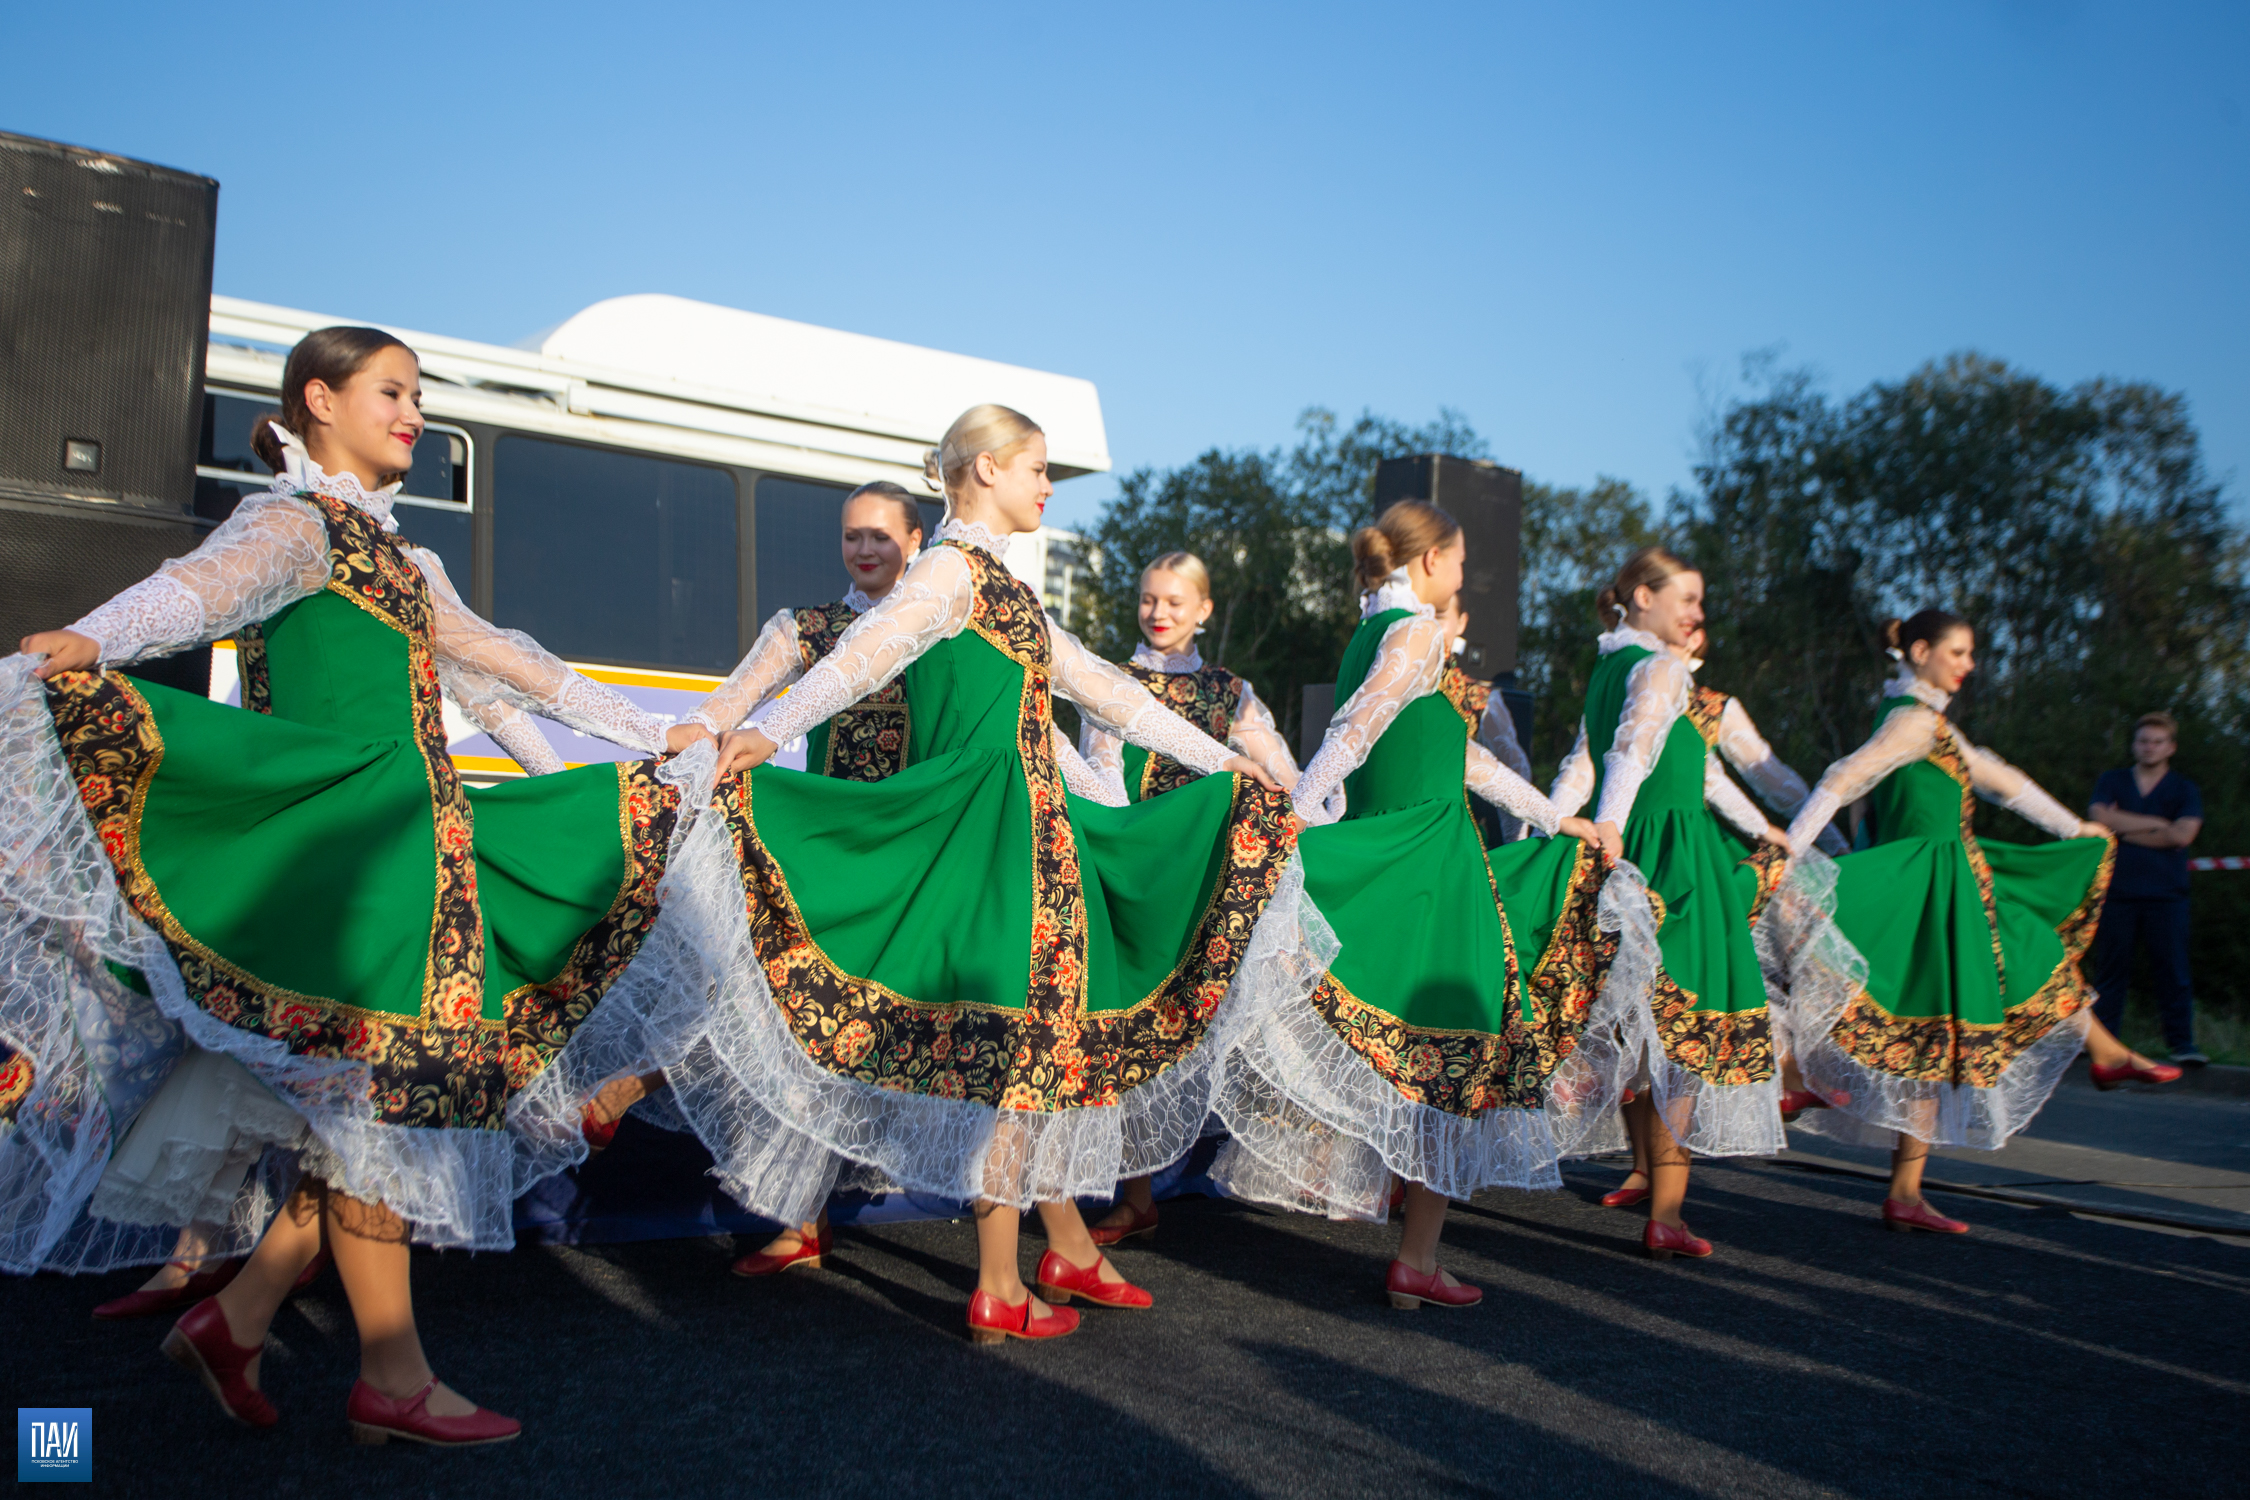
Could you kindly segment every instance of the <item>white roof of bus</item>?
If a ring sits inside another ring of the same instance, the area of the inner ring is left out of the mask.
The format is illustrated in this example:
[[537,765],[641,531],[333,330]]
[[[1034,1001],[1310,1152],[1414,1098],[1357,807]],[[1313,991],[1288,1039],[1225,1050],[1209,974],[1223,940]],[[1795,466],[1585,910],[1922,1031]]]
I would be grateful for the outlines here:
[[934,445],[954,418],[977,401],[994,401],[1023,411],[1046,429],[1052,462],[1072,470],[1106,470],[1110,464],[1098,394],[1085,380],[660,294],[610,298],[581,311],[542,337],[537,350],[548,358],[655,375],[714,390],[738,393],[745,407],[853,429],[909,437]]
[[[709,434],[714,458],[746,442],[743,461],[789,449],[833,455],[846,467],[876,463],[919,471],[921,449],[935,444],[956,415],[978,401],[996,401],[1022,410],[1045,428],[1055,477],[1107,470],[1111,464],[1097,390],[1084,380],[653,293],[598,302],[540,337],[536,348],[518,349],[390,327],[420,353],[426,374],[464,389],[449,401],[440,387],[431,389],[433,415],[449,405],[483,406],[479,390],[553,410],[556,430],[593,424],[623,438],[664,429]],[[313,329],[353,320],[213,295],[213,343],[237,339],[283,348]],[[214,349],[212,378],[251,378],[273,355],[218,358]]]

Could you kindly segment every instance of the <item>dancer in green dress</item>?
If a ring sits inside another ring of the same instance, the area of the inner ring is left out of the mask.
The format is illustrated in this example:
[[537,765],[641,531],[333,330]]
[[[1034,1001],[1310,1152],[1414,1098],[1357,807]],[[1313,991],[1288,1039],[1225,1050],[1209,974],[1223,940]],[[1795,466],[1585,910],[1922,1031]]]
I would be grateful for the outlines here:
[[[1830,903],[1789,898],[1776,903],[1767,947],[1787,985],[1783,1024],[1806,1083],[1834,1107],[1804,1117],[1804,1128],[1858,1142],[1892,1145],[1894,1170],[1882,1217],[1895,1229],[1961,1233],[1968,1227],[1929,1208],[1921,1192],[1922,1170],[1932,1144],[1997,1149],[2032,1119],[2083,1046],[2102,1076],[2171,1082],[2180,1071],[2131,1053],[2092,1018],[2093,992],[2078,967],[2095,931],[2116,848],[2110,830],[2076,816],[2021,772],[1964,739],[1945,712],[1974,666],[1974,634],[1965,620],[1940,610],[1926,610],[1885,628],[1899,672],[1886,687],[1871,740],[1829,768],[1790,826],[1792,847],[1808,845],[1845,804],[1872,796],[1872,843],[1834,863],[1833,932],[1808,930]],[[2057,842],[2033,847],[1978,838],[1971,826],[1976,796],[1993,801],[2053,835]]]
[[[1214,739],[1222,741],[1264,767],[1283,790],[1294,790],[1299,769],[1270,713],[1248,680],[1203,660],[1197,641],[1215,610],[1207,566],[1193,553],[1173,550],[1152,560],[1140,574],[1138,620],[1143,639],[1124,668],[1169,708]],[[1082,728],[1081,745],[1085,760],[1122,799],[1138,802],[1190,783],[1198,774],[1170,758],[1133,745],[1090,721]],[[1135,1176],[1121,1184],[1118,1205],[1090,1229],[1096,1244],[1108,1245],[1153,1234],[1159,1223],[1149,1176]]]
[[[408,1291],[408,1241],[499,1249],[513,1245],[511,1202],[528,1184],[584,1155],[578,1116],[615,1042],[586,1022],[627,975],[653,923],[677,794],[645,759],[466,790],[447,756],[440,689],[476,706],[502,699],[652,754],[708,736],[669,726],[465,609],[427,557],[397,537],[391,503],[421,429],[418,361],[397,339],[370,329],[329,329],[302,340],[284,369],[282,423],[260,430],[257,447],[278,477],[193,551],[67,629],[29,636],[0,686],[0,757],[9,772],[1,809],[0,1032],[38,1063],[39,1083],[0,1150],[0,1252],[15,1270],[161,1259],[178,1226],[149,1222],[129,1200],[86,1214],[110,1149],[189,1044],[233,1058],[252,1079],[233,1118],[177,1120],[187,1147],[263,1131],[305,1174],[268,1226],[259,1192],[281,1180],[263,1171],[228,1218],[230,1235],[263,1237],[239,1276],[184,1316],[165,1345],[243,1422],[270,1426],[276,1412],[256,1384],[264,1331],[282,1299],[325,1242],[341,1273],[361,1334],[361,1375],[346,1408],[357,1435],[453,1444],[504,1440],[517,1426],[438,1385],[422,1354]],[[243,666],[244,710],[98,670],[232,634]]]
[[[1298,784],[1308,812],[1344,787],[1343,819],[1307,829],[1301,840],[1307,892],[1342,944],[1311,996],[1270,996],[1246,1018],[1220,1107],[1231,1136],[1212,1174],[1233,1195],[1340,1216],[1383,1219],[1394,1179],[1404,1179],[1405,1225],[1386,1280],[1394,1306],[1468,1306],[1482,1297],[1436,1264],[1447,1202],[1490,1186],[1558,1186],[1556,1142],[1545,1109],[1556,1076],[1594,1014],[1616,944],[1601,928],[1605,865],[1583,820],[1562,820],[1545,798],[1471,740],[1467,716],[1439,690],[1448,644],[1434,607],[1459,591],[1465,546],[1453,518],[1423,501],[1401,501],[1352,538],[1357,575],[1370,592],[1337,674],[1343,703]],[[1467,805],[1471,791],[1556,838],[1520,841],[1486,854]]]
[[[1604,844],[1639,871],[1652,897],[1663,964],[1648,990],[1649,1002],[1617,1035],[1588,1038],[1601,1055],[1602,1095],[1630,1085],[1635,1095],[1623,1114],[1638,1160],[1649,1165],[1650,1195],[1644,1246],[1653,1257],[1708,1256],[1711,1245],[1688,1231],[1681,1217],[1692,1152],[1766,1155],[1783,1149],[1770,1011],[1751,926],[1787,871],[1783,836],[1728,779],[1689,711],[1694,683],[1681,649],[1703,621],[1703,576],[1669,553],[1652,546],[1634,554],[1596,603],[1605,625],[1576,744],[1558,773],[1552,794],[1558,810],[1573,812],[1597,796],[1596,824]],[[1750,854],[1720,821],[1720,815],[1755,846]]]
[[[830,604],[777,611],[733,673],[686,718],[719,734],[737,727],[754,711],[787,690],[829,653],[856,619],[885,598],[923,546],[921,506],[902,485],[877,480],[849,492],[840,512],[842,560],[853,585],[841,599]],[[867,782],[883,780],[904,767],[911,740],[911,712],[903,678],[896,679],[815,726],[806,736],[806,769],[816,774]],[[833,1243],[826,1207],[816,1220],[786,1229],[759,1250],[736,1259],[733,1274],[751,1278],[793,1268],[818,1269]],[[1093,800],[1122,804],[1057,730],[1054,754],[1069,791]],[[651,1074],[599,1101],[619,1113],[664,1081]]]
[[[929,462],[950,509],[935,546],[791,690],[721,742],[723,825],[701,818],[678,857],[699,892],[707,858],[739,865],[733,908],[695,913],[717,995],[738,1029],[668,1071],[676,1094],[737,1200],[789,1223],[812,1217],[839,1154],[906,1188],[975,1204],[981,1268],[968,1322],[978,1342],[1069,1333],[1076,1317],[1029,1294],[1016,1263],[1019,1212],[1035,1203],[1050,1235],[1037,1280],[1049,1299],[1148,1306],[1092,1243],[1071,1199],[1111,1193],[1120,1178],[1157,1169],[1192,1146],[1209,1111],[1228,1017],[1250,988],[1312,984],[1320,963],[1299,934],[1294,818],[1267,773],[1194,729],[1048,619],[1035,595],[1001,563],[1005,534],[1035,530],[1049,493],[1044,433],[1008,408],[980,405],[961,416]],[[762,766],[776,747],[903,673],[914,721],[907,768],[880,783],[849,783]],[[1132,808],[1108,808],[1068,796],[1054,761],[1050,690],[1133,742],[1207,773],[1185,788]]]

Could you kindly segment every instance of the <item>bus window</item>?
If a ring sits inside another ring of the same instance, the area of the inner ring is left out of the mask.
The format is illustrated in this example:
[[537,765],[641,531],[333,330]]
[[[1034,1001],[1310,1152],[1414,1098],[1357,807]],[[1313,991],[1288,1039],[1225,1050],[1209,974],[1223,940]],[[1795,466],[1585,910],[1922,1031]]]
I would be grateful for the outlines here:
[[496,622],[526,631],[551,650],[569,658],[696,672],[726,673],[737,661],[738,566],[735,485],[731,474],[717,467],[509,434],[496,442],[493,457],[493,603]]

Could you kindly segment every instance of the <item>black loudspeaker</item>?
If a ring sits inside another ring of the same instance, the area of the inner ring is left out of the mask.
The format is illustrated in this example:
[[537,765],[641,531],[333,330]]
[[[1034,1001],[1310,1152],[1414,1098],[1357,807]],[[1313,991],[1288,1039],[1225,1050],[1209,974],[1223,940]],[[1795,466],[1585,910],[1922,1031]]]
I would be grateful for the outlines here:
[[[0,651],[31,631],[62,626],[166,559],[192,549],[208,529],[192,516],[212,278],[218,184],[209,178],[57,143],[0,133]],[[151,663],[145,675],[193,687],[204,651],[163,667]]]
[[1515,670],[1518,650],[1522,473],[1487,461],[1443,455],[1420,455],[1380,461],[1375,476],[1375,513],[1402,499],[1424,500],[1445,509],[1462,526],[1467,552],[1462,601],[1470,616],[1460,663],[1471,676],[1492,680]]

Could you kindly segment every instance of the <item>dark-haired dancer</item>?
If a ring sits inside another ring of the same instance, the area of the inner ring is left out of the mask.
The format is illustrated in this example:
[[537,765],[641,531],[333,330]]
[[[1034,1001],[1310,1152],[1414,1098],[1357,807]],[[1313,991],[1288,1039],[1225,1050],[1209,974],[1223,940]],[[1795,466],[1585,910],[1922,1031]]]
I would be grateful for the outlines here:
[[[1448,643],[1435,608],[1460,590],[1465,546],[1458,524],[1437,506],[1404,500],[1351,538],[1364,615],[1337,671],[1343,703],[1298,784],[1307,810],[1346,787],[1343,820],[1307,829],[1301,840],[1307,891],[1342,943],[1317,989],[1251,1009],[1220,1107],[1231,1136],[1211,1174],[1231,1194],[1283,1206],[1380,1221],[1387,1214],[1394,1177],[1404,1181],[1404,1224],[1386,1286],[1394,1307],[1469,1306],[1482,1298],[1435,1261],[1448,1203],[1490,1186],[1557,1186],[1557,1147],[1546,1111],[1551,1083],[1590,1020],[1616,948],[1599,928],[1605,866],[1584,821],[1560,818],[1545,798],[1470,739],[1466,717],[1440,690]],[[1519,841],[1486,854],[1466,802],[1471,791],[1556,838]],[[1638,964],[1653,968],[1653,940]]]
[[[1265,771],[1200,733],[1046,617],[1037,597],[1002,564],[1005,536],[1037,529],[1050,487],[1044,433],[1023,414],[990,404],[964,412],[928,460],[950,511],[937,541],[790,691],[721,741],[719,792],[731,848],[699,822],[680,858],[695,872],[709,859],[738,865],[732,908],[694,913],[725,1014],[741,1024],[667,1073],[736,1199],[789,1223],[815,1215],[841,1154],[907,1189],[974,1203],[981,1265],[967,1320],[976,1342],[1067,1335],[1078,1322],[1025,1287],[1017,1257],[1020,1211],[1036,1204],[1050,1238],[1036,1281],[1049,1300],[1147,1307],[1090,1238],[1072,1198],[1112,1193],[1120,1178],[1157,1169],[1191,1148],[1208,1113],[1237,986],[1309,984],[1318,958],[1300,957],[1294,819]],[[903,673],[914,719],[907,768],[878,783],[851,783],[763,766],[779,746]],[[1126,737],[1207,774],[1172,793],[1134,808],[1104,808],[1067,795],[1055,758],[1050,691]]]
[[[1881,1214],[1893,1229],[1964,1233],[1968,1226],[1931,1210],[1920,1191],[1924,1165],[1932,1144],[1998,1148],[2037,1113],[2082,1045],[2092,1056],[2096,1083],[2172,1081],[2180,1070],[2134,1055],[2095,1021],[2079,962],[2094,935],[2115,852],[2109,830],[2078,818],[2021,772],[1961,737],[1944,712],[1974,667],[1974,633],[1966,621],[1940,610],[1926,610],[1885,627],[1889,652],[1898,663],[1866,746],[1830,766],[1790,827],[1791,846],[1802,850],[1848,802],[1872,794],[1873,846],[1836,861],[1833,921],[1842,943],[1794,930],[1814,912],[1792,898],[1776,903],[1769,952],[1782,955],[1789,993],[1783,1020],[1804,1079],[1835,1106],[1802,1122],[1816,1132],[1893,1146],[1892,1184]],[[2060,841],[2031,847],[1978,839],[1971,826],[1978,795],[2016,813]]]
[[[1702,574],[1668,552],[1651,546],[1633,555],[1596,603],[1605,626],[1576,744],[1557,774],[1553,795],[1558,810],[1574,812],[1593,796],[1602,841],[1641,871],[1654,898],[1662,963],[1647,1004],[1616,1039],[1589,1031],[1588,1056],[1601,1049],[1610,1086],[1635,1090],[1624,1120],[1650,1182],[1644,1248],[1655,1258],[1709,1256],[1712,1246],[1689,1231],[1681,1218],[1693,1150],[1716,1155],[1773,1153],[1783,1149],[1771,1017],[1751,924],[1785,873],[1785,838],[1728,779],[1689,711],[1695,683],[1682,653],[1704,619]],[[1748,859],[1719,816],[1758,846]]]
[[[1152,560],[1139,575],[1138,621],[1143,640],[1124,667],[1161,702],[1202,731],[1262,765],[1284,791],[1294,791],[1299,770],[1274,720],[1249,680],[1203,660],[1196,639],[1215,610],[1208,570],[1200,557],[1175,550]],[[1135,804],[1186,784],[1200,775],[1170,757],[1128,744],[1119,736],[1089,722],[1080,737],[1085,761]],[[1095,1242],[1104,1246],[1153,1233],[1159,1224],[1149,1176],[1138,1176],[1121,1183],[1119,1204],[1090,1229]]]
[[[42,1091],[0,1148],[9,1266],[128,1264],[170,1231],[86,1217],[94,1163],[188,1042],[234,1059],[257,1082],[256,1117],[181,1125],[269,1130],[277,1100],[302,1178],[235,1279],[182,1318],[165,1345],[242,1422],[265,1427],[277,1414],[257,1384],[264,1333],[279,1304],[325,1243],[341,1273],[361,1337],[361,1374],[346,1407],[356,1437],[459,1445],[514,1437],[517,1423],[476,1407],[436,1381],[422,1353],[409,1296],[408,1241],[498,1249],[513,1245],[511,1202],[524,1186],[580,1156],[581,1058],[562,1054],[632,961],[650,924],[676,797],[645,760],[466,790],[454,774],[439,713],[440,686],[470,705],[506,700],[651,755],[706,735],[669,726],[462,607],[430,559],[398,539],[390,506],[422,429],[418,360],[399,340],[371,329],[324,329],[299,342],[284,369],[282,421],[256,434],[275,487],[247,501],[196,550],[66,629],[28,636],[0,684],[7,902],[0,905],[0,1030],[39,1061]],[[247,712],[98,670],[232,634],[241,650]],[[238,1212],[227,1227],[245,1238],[261,1226]]]

